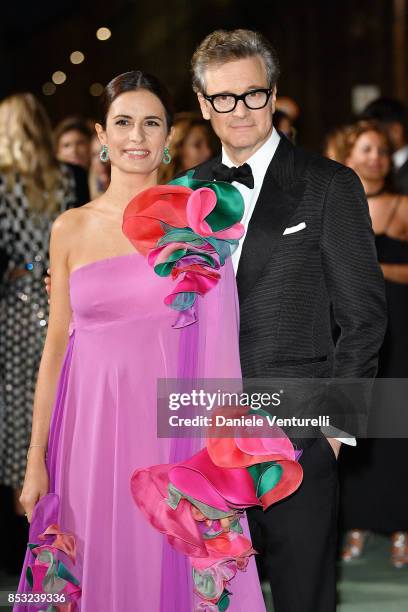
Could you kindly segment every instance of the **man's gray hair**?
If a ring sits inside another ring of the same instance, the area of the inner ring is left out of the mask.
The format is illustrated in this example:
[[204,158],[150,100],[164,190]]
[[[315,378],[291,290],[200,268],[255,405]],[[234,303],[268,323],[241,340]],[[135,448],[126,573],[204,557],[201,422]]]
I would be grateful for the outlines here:
[[205,92],[205,83],[204,74],[206,69],[211,66],[221,65],[230,61],[256,56],[261,56],[265,64],[269,87],[274,87],[280,74],[279,61],[275,49],[263,35],[255,31],[243,29],[229,30],[217,30],[208,35],[197,48],[192,58],[191,64],[193,77],[193,88],[195,92]]

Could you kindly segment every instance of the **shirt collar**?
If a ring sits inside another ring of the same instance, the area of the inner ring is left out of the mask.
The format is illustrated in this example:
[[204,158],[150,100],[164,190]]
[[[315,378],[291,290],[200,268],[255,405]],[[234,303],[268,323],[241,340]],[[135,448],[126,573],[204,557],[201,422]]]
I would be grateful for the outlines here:
[[[266,142],[246,161],[251,167],[255,182],[256,184],[259,180],[263,181],[268,167],[275,153],[281,138],[277,130],[274,127],[270,136]],[[222,163],[229,167],[233,167],[235,165],[229,158],[224,149],[222,151]]]
[[398,169],[402,167],[407,160],[408,158],[408,145],[404,146],[404,147],[393,153],[393,162],[396,168]]

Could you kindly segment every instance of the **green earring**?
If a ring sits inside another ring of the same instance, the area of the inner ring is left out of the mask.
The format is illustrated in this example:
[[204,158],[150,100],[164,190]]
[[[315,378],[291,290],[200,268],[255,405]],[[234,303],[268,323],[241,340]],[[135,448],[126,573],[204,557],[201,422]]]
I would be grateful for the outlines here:
[[105,163],[109,160],[109,154],[107,145],[103,145],[99,156],[101,161]]
[[165,147],[162,160],[164,164],[169,165],[172,159],[168,147]]

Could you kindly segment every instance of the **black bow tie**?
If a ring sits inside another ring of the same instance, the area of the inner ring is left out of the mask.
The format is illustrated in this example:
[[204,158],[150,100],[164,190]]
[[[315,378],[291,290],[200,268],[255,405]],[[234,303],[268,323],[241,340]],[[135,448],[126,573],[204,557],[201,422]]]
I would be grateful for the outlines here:
[[228,182],[232,183],[234,181],[239,182],[244,185],[251,189],[255,188],[254,187],[254,180],[251,167],[246,163],[240,166],[236,167],[229,167],[221,163],[213,166],[213,176],[215,180],[220,181]]

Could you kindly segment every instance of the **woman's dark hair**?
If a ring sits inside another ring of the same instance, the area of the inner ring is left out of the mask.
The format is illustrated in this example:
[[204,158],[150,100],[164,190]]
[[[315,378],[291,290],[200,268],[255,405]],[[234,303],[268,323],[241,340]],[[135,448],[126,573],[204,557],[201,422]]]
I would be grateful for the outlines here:
[[134,70],[119,75],[112,79],[105,88],[102,98],[103,112],[103,117],[101,123],[103,127],[106,127],[106,119],[111,105],[118,96],[126,92],[142,90],[150,91],[153,94],[160,100],[165,110],[167,126],[169,131],[173,123],[173,117],[174,113],[173,106],[170,96],[165,86],[153,75],[138,70]]
[[408,136],[408,112],[404,103],[397,99],[382,97],[369,103],[359,117],[360,120],[374,120],[384,124],[398,122],[403,126],[405,135]]
[[85,119],[78,117],[72,116],[74,117],[69,117],[61,121],[56,127],[54,131],[54,138],[55,146],[58,147],[58,143],[61,137],[66,133],[72,131],[78,131],[86,138],[90,141],[94,134],[94,130],[92,130],[90,126],[90,122]]

